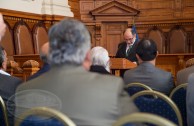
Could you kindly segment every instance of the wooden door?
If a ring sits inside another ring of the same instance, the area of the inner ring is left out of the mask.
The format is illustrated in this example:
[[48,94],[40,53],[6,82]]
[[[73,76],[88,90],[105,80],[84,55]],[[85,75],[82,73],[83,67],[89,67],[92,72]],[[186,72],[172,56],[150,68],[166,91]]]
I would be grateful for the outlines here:
[[102,23],[102,38],[103,38],[101,42],[103,47],[105,47],[108,51],[110,56],[115,56],[118,48],[118,44],[123,41],[123,32],[126,27],[127,29],[127,22],[104,22],[106,23]]

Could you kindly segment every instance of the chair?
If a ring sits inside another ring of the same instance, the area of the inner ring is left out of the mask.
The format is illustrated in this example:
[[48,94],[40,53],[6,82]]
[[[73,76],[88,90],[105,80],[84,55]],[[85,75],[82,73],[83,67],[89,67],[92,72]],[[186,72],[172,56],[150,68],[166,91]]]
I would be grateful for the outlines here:
[[1,126],[9,126],[8,119],[7,111],[6,106],[1,96],[0,97],[0,107],[1,105],[0,114],[0,122]]
[[125,89],[131,97],[133,95],[136,93],[144,90],[148,90],[153,91],[150,87],[144,84],[140,83],[128,83],[130,84],[126,85]]
[[[163,94],[159,92],[155,91],[142,91],[133,95],[131,98],[134,102],[141,112],[145,112],[152,113],[158,115],[159,115],[170,120],[176,124],[180,126],[182,126],[182,120],[180,112],[177,106],[176,105],[170,98]],[[144,97],[146,96],[157,96],[155,97]]]
[[15,126],[76,126],[74,122],[65,115],[62,113],[56,110],[46,107],[35,107],[37,108],[33,108],[25,112],[16,118]]
[[188,84],[186,83],[184,84],[182,84],[173,89],[172,92],[171,92],[169,97],[172,99],[179,109],[181,113],[183,120],[183,125],[186,126],[187,126],[187,121],[186,106],[186,89]]
[[177,125],[172,122],[164,118],[153,114],[147,113],[135,113],[122,117],[116,121],[113,125],[114,126],[123,126],[130,123],[130,124],[133,123],[144,123],[153,124],[159,126],[175,126]]

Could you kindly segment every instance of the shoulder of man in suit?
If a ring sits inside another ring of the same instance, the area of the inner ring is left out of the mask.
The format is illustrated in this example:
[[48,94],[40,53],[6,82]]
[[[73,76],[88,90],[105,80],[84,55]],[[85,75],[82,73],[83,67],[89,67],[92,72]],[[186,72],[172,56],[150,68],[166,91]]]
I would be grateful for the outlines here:
[[125,46],[126,42],[122,42],[118,44],[118,48],[121,48],[124,44]]

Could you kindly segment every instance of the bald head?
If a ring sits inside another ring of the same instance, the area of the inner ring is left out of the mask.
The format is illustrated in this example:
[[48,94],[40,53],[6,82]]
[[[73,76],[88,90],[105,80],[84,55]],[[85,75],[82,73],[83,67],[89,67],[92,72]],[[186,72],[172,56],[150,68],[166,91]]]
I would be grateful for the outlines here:
[[125,28],[124,34],[124,38],[125,42],[129,45],[132,45],[135,41],[135,36],[136,38],[135,33],[134,35],[131,28],[127,28],[126,30]]
[[49,42],[45,42],[47,43],[43,44],[40,50],[40,54],[41,60],[45,63],[49,62],[48,61],[49,47]]
[[124,35],[125,35],[128,34],[126,35],[131,34],[132,36],[132,28],[127,28],[126,30],[125,28]]

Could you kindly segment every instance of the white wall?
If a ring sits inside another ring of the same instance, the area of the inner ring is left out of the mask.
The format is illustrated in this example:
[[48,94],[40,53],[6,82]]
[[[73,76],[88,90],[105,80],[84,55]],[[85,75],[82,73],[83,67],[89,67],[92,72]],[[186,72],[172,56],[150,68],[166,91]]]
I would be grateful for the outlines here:
[[71,12],[70,7],[68,4],[68,0],[0,0],[0,8],[12,10],[16,10],[19,11],[32,13],[39,14],[59,15],[71,17],[73,17],[73,13]]

